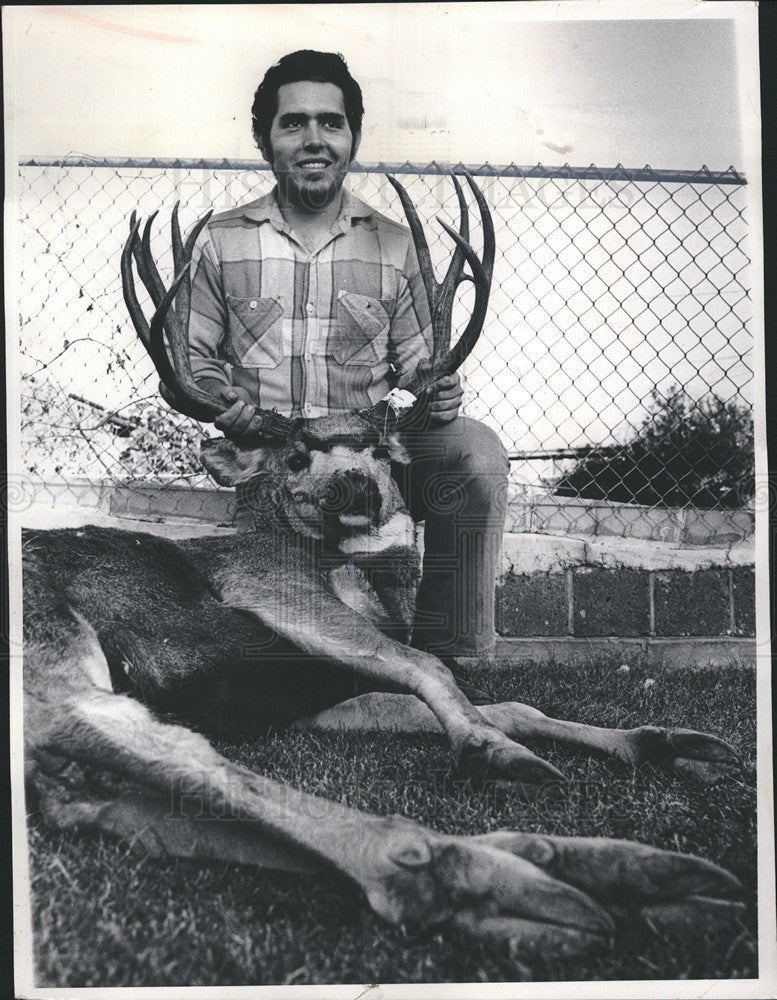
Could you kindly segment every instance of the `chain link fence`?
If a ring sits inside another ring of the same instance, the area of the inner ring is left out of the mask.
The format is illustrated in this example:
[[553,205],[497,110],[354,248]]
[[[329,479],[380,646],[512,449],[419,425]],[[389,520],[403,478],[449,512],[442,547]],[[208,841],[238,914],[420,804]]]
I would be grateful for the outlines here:
[[[747,534],[754,480],[752,419],[753,357],[744,180],[733,168],[724,173],[610,169],[470,166],[493,211],[498,249],[489,312],[481,340],[465,367],[465,411],[498,431],[512,458],[511,525],[518,530],[608,531],[617,522],[624,533],[675,537],[678,525],[711,523]],[[79,484],[145,484],[151,492],[209,485],[196,463],[197,442],[213,430],[173,413],[158,398],[156,376],[126,316],[119,279],[119,257],[133,208],[145,217],[161,209],[153,239],[163,279],[170,279],[169,210],[180,199],[183,227],[210,208],[222,210],[264,194],[274,182],[271,173],[256,162],[68,159],[20,163],[19,206],[21,228],[20,283],[22,471],[39,497],[78,493]],[[404,221],[401,207],[384,174],[399,174],[424,221],[435,264],[442,269],[452,249],[435,216],[456,223],[457,203],[444,166],[382,165],[353,167],[349,182],[351,191],[390,217]],[[465,322],[472,289],[465,285],[454,314],[454,331]]]

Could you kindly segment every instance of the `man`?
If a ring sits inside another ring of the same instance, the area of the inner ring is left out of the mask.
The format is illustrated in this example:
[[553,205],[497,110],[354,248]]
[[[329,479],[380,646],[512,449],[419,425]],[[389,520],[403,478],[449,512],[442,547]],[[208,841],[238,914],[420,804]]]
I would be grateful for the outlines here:
[[[376,212],[348,192],[342,184],[361,141],[362,92],[339,54],[299,51],[286,56],[268,71],[255,95],[252,113],[254,137],[278,184],[261,199],[213,217],[202,235],[194,261],[189,334],[193,371],[198,383],[231,404],[215,425],[237,443],[250,444],[252,419],[257,406],[293,416],[313,417],[371,406],[397,385],[401,388],[431,351],[429,308],[409,231]],[[407,443],[414,462],[394,472],[414,520],[425,520],[425,556],[412,643],[450,661],[451,655],[478,655],[494,643],[494,586],[504,521],[508,459],[498,437],[481,423],[458,415],[463,391],[456,374],[438,380],[431,408],[429,429]],[[251,514],[238,494],[238,528],[250,528]]]

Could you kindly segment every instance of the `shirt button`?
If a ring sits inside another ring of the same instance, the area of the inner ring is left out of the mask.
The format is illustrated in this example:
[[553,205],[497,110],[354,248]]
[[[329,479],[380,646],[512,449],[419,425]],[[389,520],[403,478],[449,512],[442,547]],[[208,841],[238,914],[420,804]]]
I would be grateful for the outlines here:
[[256,300],[251,300],[249,303],[249,308],[252,309],[256,309],[258,304]]
[[310,314],[314,311],[314,307],[312,303],[308,303],[306,306],[306,310],[308,314]]

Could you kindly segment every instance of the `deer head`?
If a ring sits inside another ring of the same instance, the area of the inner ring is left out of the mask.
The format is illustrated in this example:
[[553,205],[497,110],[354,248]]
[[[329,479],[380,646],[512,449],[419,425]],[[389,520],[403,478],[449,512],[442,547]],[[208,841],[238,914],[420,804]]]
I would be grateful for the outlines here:
[[[459,231],[439,220],[456,244],[444,281],[437,283],[419,217],[403,186],[392,177],[388,178],[400,196],[414,242],[431,313],[433,349],[428,368],[416,370],[408,388],[414,401],[408,406],[396,406],[393,393],[369,409],[328,417],[292,419],[274,411],[257,410],[250,434],[259,444],[247,449],[224,438],[204,440],[200,457],[207,471],[222,485],[249,484],[257,524],[280,522],[308,536],[329,539],[344,552],[383,547],[396,533],[401,520],[405,533],[413,528],[390,470],[390,461],[410,461],[400,439],[401,432],[423,426],[434,385],[438,378],[457,370],[474,347],[485,318],[495,251],[493,224],[485,199],[469,174],[465,174],[481,213],[484,250],[480,259],[470,247],[467,203],[457,178],[452,176],[460,208]],[[180,412],[200,420],[212,420],[227,408],[224,403],[202,390],[194,381],[189,357],[188,325],[191,294],[190,263],[195,242],[211,213],[198,220],[184,243],[181,237],[177,204],[172,212],[171,229],[175,277],[166,290],[150,251],[150,231],[155,215],[149,217],[140,235],[140,221],[132,213],[129,236],[122,252],[121,269],[124,298],[135,329],[159,375],[167,402]],[[450,346],[452,311],[457,287],[468,279],[475,284],[475,302],[469,323],[454,347]],[[132,260],[156,310],[149,325],[136,297]],[[467,261],[472,274],[462,273]]]

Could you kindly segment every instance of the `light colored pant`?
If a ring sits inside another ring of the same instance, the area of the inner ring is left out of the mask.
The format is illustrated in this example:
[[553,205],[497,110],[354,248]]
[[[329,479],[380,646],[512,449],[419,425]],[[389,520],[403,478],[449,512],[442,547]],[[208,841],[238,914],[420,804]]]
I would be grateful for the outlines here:
[[509,464],[506,451],[496,433],[475,419],[459,416],[454,421],[403,439],[413,460],[410,466],[393,466],[394,475],[414,521],[425,521],[423,574],[418,594],[412,645],[443,656],[474,656],[494,647],[495,587],[505,523]]

